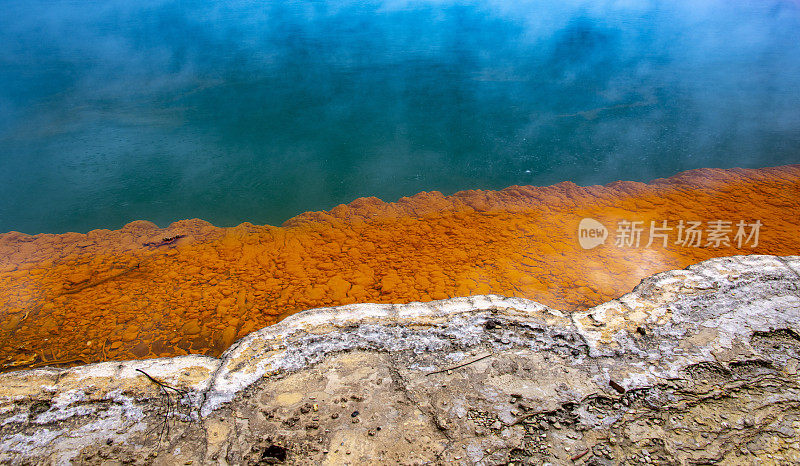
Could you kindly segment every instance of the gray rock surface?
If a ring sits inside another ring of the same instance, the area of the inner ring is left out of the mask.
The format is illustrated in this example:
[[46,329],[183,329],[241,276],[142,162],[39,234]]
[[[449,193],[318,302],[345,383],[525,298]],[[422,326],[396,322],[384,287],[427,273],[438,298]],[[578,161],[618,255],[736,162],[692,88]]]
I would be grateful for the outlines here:
[[800,464],[800,257],[737,256],[707,261],[689,268],[651,276],[622,298],[570,315],[527,300],[484,296],[399,305],[355,305],[303,312],[241,339],[219,359],[197,356],[97,364],[69,369],[42,369],[0,375],[0,462],[19,464],[336,464]]

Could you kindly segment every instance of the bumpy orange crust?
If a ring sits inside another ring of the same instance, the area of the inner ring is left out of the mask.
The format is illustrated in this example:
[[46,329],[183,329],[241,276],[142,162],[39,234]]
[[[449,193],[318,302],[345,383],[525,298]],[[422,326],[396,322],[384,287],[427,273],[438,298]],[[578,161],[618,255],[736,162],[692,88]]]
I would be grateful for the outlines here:
[[[162,230],[147,221],[134,222],[117,231],[97,230],[84,234],[0,234],[0,370],[197,353],[217,356],[239,337],[300,310],[358,302],[401,303],[489,293],[530,298],[565,311],[596,305],[630,291],[642,278],[658,272],[683,267],[713,257],[741,254],[800,254],[800,165],[761,169],[699,169],[649,183],[617,182],[604,186],[581,187],[568,182],[548,187],[512,187],[499,191],[464,191],[448,197],[437,192],[423,193],[391,203],[367,197],[325,212],[304,213],[280,227],[244,225],[222,229],[200,220],[179,221]],[[647,230],[639,247],[616,247],[614,235],[619,220],[642,221],[646,231],[653,220],[675,226],[679,220],[720,221],[762,222],[758,246],[688,247],[674,244],[675,232],[665,248],[660,240],[647,248]],[[604,245],[585,251],[577,243],[577,225],[583,217],[592,217],[608,227],[611,235]]]

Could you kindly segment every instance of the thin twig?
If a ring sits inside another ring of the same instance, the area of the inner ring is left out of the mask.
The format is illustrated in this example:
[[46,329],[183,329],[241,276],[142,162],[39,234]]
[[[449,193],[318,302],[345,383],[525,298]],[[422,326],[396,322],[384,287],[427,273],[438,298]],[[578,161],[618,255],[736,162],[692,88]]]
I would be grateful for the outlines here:
[[171,237],[165,237],[160,241],[144,243],[143,246],[146,247],[156,248],[157,247],[168,245],[175,243],[179,239],[183,238],[187,235],[176,235]]
[[457,369],[490,357],[492,355],[491,353],[478,358],[465,363],[464,363],[448,368],[427,373],[426,376],[434,374],[441,373]]
[[[154,448],[159,449],[162,439],[169,438],[170,427],[169,424],[169,419],[173,414],[177,406],[177,400],[175,403],[175,407],[173,407],[173,403],[172,396],[168,390],[171,390],[178,394],[185,395],[186,391],[166,384],[154,378],[142,370],[137,368],[136,371],[141,373],[160,388],[160,392],[164,400],[164,406],[165,410],[158,437],[158,440]],[[158,425],[151,429],[148,433],[153,431],[159,427]]]
[[169,385],[162,382],[154,378],[142,370],[137,368],[135,370],[145,375],[148,379],[162,388],[172,390],[178,393],[182,394],[186,394],[186,391]]

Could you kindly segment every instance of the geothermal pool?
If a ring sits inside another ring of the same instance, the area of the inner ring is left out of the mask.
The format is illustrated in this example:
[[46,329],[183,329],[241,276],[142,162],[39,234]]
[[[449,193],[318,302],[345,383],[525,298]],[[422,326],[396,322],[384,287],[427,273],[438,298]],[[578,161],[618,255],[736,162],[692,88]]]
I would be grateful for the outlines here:
[[200,218],[223,228],[244,222],[277,225],[303,212],[325,210],[367,195],[390,201],[431,189],[447,194],[466,189],[501,189],[514,185],[546,186],[567,180],[584,186],[623,180],[644,182],[694,168],[766,167],[800,162],[800,6],[797,1],[628,0],[476,1],[269,1],[215,0],[199,2],[109,0],[91,6],[65,0],[12,0],[4,2],[0,37],[0,232],[58,233],[120,228],[133,220],[148,220],[164,227],[177,220]]

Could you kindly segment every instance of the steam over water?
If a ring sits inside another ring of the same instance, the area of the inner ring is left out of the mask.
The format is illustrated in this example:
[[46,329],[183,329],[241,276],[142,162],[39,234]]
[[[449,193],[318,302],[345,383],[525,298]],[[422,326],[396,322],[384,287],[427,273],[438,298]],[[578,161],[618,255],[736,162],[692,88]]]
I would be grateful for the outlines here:
[[102,2],[5,0],[0,18],[0,232],[15,230],[31,233],[115,228],[139,218],[165,225],[178,219],[200,217],[222,227],[244,222],[277,224],[303,211],[326,209],[364,195],[391,200],[425,190],[499,189],[513,184],[547,185],[567,179],[586,186],[620,179],[645,181],[695,167],[761,167],[800,162],[800,4],[796,1],[627,0],[479,1],[469,3],[441,1],[195,1],[107,0]]

